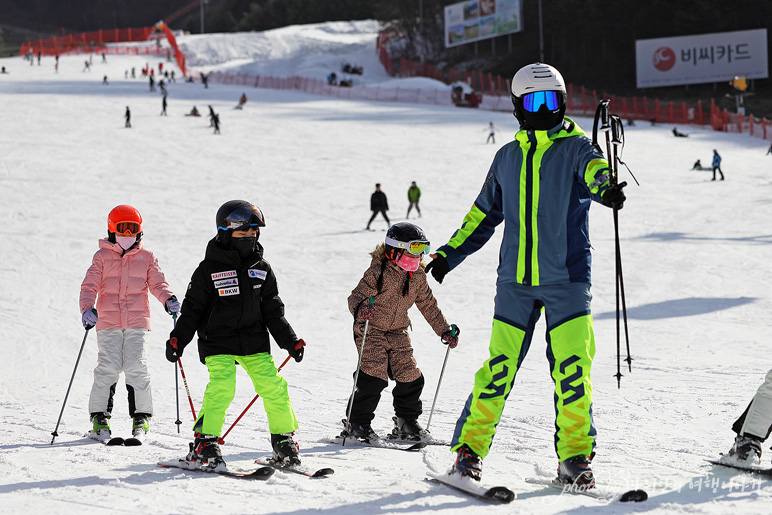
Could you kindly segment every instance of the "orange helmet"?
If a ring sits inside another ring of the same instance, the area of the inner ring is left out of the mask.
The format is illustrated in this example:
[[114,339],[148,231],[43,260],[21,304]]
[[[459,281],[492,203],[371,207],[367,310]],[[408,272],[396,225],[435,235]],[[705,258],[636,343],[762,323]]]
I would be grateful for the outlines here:
[[135,236],[142,233],[143,226],[142,217],[137,209],[128,205],[119,205],[112,209],[108,216],[108,232],[114,234],[121,236]]

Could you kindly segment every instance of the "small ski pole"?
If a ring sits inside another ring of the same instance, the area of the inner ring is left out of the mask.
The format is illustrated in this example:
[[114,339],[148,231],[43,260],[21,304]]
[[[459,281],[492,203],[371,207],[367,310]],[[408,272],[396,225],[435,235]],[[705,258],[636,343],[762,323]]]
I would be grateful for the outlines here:
[[85,333],[75,365],[67,390],[63,403],[55,429],[52,433],[51,445],[53,445],[55,439],[58,435],[58,429],[63,413],[70,391],[79,362],[86,342],[87,337],[91,328],[85,329]]
[[[182,423],[180,418],[179,401],[178,376],[178,365],[175,361],[175,385],[176,407],[176,411],[177,417],[175,423],[177,425],[178,435],[180,432],[180,427]],[[176,325],[177,313],[173,313],[173,324],[176,329]]]
[[[178,357],[176,364],[180,365],[179,366],[180,374],[181,374],[186,391],[193,417],[194,422],[197,419],[195,411],[190,392],[184,371],[184,368],[181,361],[181,358]],[[175,328],[176,326],[176,319],[175,321]]]
[[[437,387],[428,419],[427,424],[425,429],[428,433],[436,402],[446,365],[451,348],[448,345],[446,352]],[[451,330],[451,336],[455,338],[457,330],[455,326]]]
[[[364,348],[370,320],[366,320],[363,334],[362,343],[359,354],[357,367],[354,378],[354,384],[348,406],[346,420],[346,434],[343,438],[342,446],[345,446],[347,435],[350,431],[351,427],[350,417],[353,406],[353,401],[356,390]],[[369,306],[373,306],[375,297],[370,296],[368,303]]]
[[[259,394],[257,394],[243,411],[237,418],[229,428],[222,436],[218,438],[218,443],[221,445],[225,444],[224,439],[251,407],[254,403],[259,397]],[[284,361],[277,369],[277,373],[281,371],[284,366],[290,360],[291,356],[288,356]]]

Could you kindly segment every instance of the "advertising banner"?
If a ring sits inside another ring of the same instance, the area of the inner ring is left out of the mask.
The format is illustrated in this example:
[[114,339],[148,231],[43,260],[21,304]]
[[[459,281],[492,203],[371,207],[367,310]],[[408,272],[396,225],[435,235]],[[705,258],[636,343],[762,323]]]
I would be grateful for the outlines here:
[[728,81],[737,76],[742,76],[752,79],[768,77],[767,29],[750,30],[665,38],[636,40],[636,75],[638,88],[660,87],[693,84]]
[[445,33],[445,44],[447,48],[511,33],[522,31],[521,0],[469,0],[444,7]]

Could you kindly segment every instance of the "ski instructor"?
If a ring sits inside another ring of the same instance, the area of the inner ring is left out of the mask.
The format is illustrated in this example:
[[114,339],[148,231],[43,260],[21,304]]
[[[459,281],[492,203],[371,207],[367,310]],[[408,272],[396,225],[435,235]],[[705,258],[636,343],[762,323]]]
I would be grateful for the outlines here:
[[592,417],[592,389],[590,373],[595,347],[591,310],[590,277],[591,260],[588,221],[591,200],[621,209],[625,198],[621,185],[611,185],[609,163],[580,128],[566,115],[566,85],[557,68],[536,62],[518,70],[512,80],[513,113],[521,125],[513,140],[498,150],[480,192],[462,224],[447,244],[439,248],[426,268],[438,282],[490,239],[498,223],[506,222],[500,251],[497,285],[489,358],[475,375],[474,387],[455,427],[450,449],[458,454],[452,472],[480,480],[483,459],[488,453],[519,366],[528,351],[542,308],[547,320],[547,354],[555,387],[556,432],[554,445],[559,459],[558,476],[562,482],[590,489],[595,484],[591,467],[596,433]]

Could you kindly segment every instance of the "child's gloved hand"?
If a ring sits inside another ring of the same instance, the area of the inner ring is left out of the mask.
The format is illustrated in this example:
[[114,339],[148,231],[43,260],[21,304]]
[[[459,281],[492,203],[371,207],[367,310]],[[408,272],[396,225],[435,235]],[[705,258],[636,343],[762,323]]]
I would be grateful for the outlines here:
[[178,345],[178,341],[176,337],[173,337],[166,341],[166,359],[172,363],[177,361],[181,356],[183,352],[183,347]]
[[180,313],[180,304],[175,295],[173,295],[166,301],[164,306],[167,313],[171,315]]
[[85,329],[88,330],[92,328],[97,324],[98,318],[97,310],[93,308],[89,309],[83,310],[82,317],[82,323]]
[[360,306],[357,312],[357,319],[363,321],[367,321],[373,319],[375,315],[375,307],[367,304],[363,304],[365,305]]
[[295,361],[299,363],[303,359],[304,353],[304,348],[306,344],[302,338],[296,342],[294,346],[287,349],[290,355]]
[[457,348],[460,330],[457,325],[451,323],[450,330],[444,332],[441,337],[442,343],[448,345],[452,349]]

